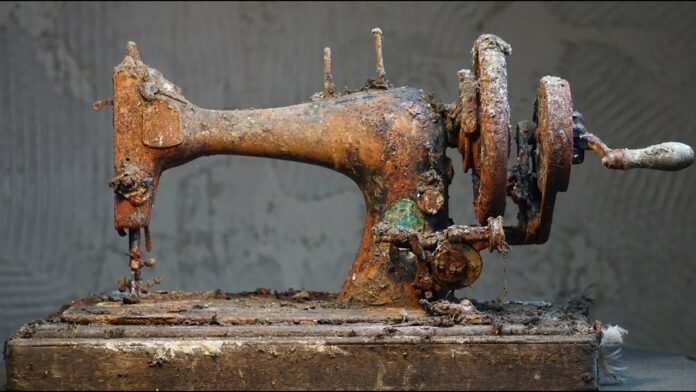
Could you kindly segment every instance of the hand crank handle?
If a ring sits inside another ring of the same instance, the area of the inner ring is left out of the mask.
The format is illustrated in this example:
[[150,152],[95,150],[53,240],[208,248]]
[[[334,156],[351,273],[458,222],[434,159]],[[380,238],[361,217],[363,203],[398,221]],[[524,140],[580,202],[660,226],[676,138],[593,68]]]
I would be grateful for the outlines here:
[[692,148],[686,144],[675,142],[666,142],[639,149],[616,149],[610,150],[602,157],[602,164],[608,168],[613,169],[627,170],[635,168],[641,168],[668,171],[675,171],[683,169],[692,164],[694,159],[694,152]]
[[582,163],[584,156],[584,150],[592,150],[602,157],[602,164],[610,169],[625,170],[636,168],[641,168],[666,171],[675,171],[683,169],[691,165],[694,160],[694,150],[688,145],[677,142],[666,142],[639,149],[611,149],[598,137],[584,127],[582,115],[576,110],[573,114],[573,164]]

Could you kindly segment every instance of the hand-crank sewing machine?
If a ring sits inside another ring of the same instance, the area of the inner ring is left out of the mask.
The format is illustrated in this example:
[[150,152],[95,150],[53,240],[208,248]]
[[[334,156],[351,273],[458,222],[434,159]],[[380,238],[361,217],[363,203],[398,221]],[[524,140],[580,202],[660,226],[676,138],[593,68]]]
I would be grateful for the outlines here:
[[[205,155],[234,154],[293,160],[324,166],[345,174],[358,184],[365,198],[367,215],[359,249],[338,298],[362,305],[416,305],[420,298],[440,298],[451,290],[465,287],[477,280],[482,267],[481,250],[508,252],[508,245],[541,244],[549,239],[556,194],[567,190],[572,165],[582,163],[586,149],[599,153],[606,168],[625,170],[636,168],[679,171],[693,162],[693,150],[685,144],[668,142],[637,150],[608,148],[599,138],[584,127],[582,115],[574,110],[568,81],[547,75],[539,81],[532,120],[516,124],[517,163],[508,169],[510,149],[510,115],[505,57],[511,53],[510,45],[494,35],[481,35],[472,47],[473,70],[459,70],[459,99],[452,104],[442,104],[417,88],[393,88],[386,79],[382,55],[382,31],[374,29],[377,77],[356,93],[336,94],[332,84],[330,48],[324,50],[324,89],[309,102],[289,107],[227,111],[202,109],[189,102],[178,87],[142,61],[134,43],[128,43],[126,58],[113,70],[113,100],[95,102],[95,110],[112,101],[113,107],[115,177],[108,183],[115,190],[115,227],[122,236],[128,234],[132,280],[120,284],[122,290],[130,290],[129,301],[137,302],[140,294],[140,268],[154,264],[154,259],[143,259],[140,246],[142,228],[148,252],[151,247],[149,224],[161,172]],[[472,171],[474,207],[479,225],[454,225],[448,214],[448,188],[454,174],[452,162],[446,155],[447,147],[457,148],[462,155],[464,171]],[[508,196],[518,207],[517,224],[505,226],[502,218]]]
[[[385,76],[382,54],[382,32],[374,29],[377,76],[357,92],[336,93],[332,84],[330,48],[324,49],[324,86],[309,102],[289,107],[225,111],[202,109],[187,101],[180,89],[142,61],[134,43],[128,43],[126,56],[113,72],[113,99],[94,102],[94,110],[113,103],[115,177],[109,183],[115,193],[114,225],[122,236],[128,235],[131,279],[119,279],[119,293],[90,295],[63,308],[48,320],[23,326],[6,344],[8,389],[226,389],[458,389],[596,389],[602,326],[588,319],[588,303],[582,298],[562,307],[544,302],[458,300],[449,292],[473,284],[482,270],[482,250],[508,252],[510,245],[541,244],[549,239],[556,194],[567,190],[572,165],[582,163],[586,149],[598,153],[607,168],[625,170],[636,168],[679,170],[693,163],[693,149],[672,141],[637,150],[609,148],[584,126],[582,115],[574,111],[568,81],[547,75],[538,82],[533,119],[516,124],[516,162],[509,168],[510,120],[505,59],[512,49],[493,34],[480,36],[473,46],[473,69],[458,71],[459,96],[455,103],[443,104],[419,89],[391,86]],[[361,242],[351,269],[339,294],[303,291],[234,293],[215,291],[193,293],[146,290],[140,270],[155,263],[141,252],[141,231],[148,253],[151,248],[149,225],[161,172],[200,157],[215,154],[238,154],[300,161],[335,169],[355,181],[363,193],[367,211]],[[455,171],[445,149],[456,148],[462,155],[464,172],[472,172],[476,225],[457,225],[449,218],[448,189]],[[516,224],[504,224],[503,219],[508,196],[518,207]]]

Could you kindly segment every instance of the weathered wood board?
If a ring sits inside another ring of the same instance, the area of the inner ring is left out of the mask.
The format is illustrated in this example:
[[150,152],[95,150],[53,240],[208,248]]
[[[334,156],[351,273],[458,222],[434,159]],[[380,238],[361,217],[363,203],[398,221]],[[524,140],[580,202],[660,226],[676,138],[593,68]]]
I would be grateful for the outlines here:
[[579,313],[545,304],[506,303],[497,307],[479,303],[480,316],[464,324],[453,323],[453,315],[428,315],[424,311],[389,308],[362,309],[338,306],[331,295],[307,292],[231,294],[207,293],[153,293],[142,304],[132,305],[89,297],[70,305],[50,319],[25,325],[5,344],[8,386],[11,390],[100,389],[104,390],[263,389],[403,389],[452,390],[493,389],[580,390],[597,388],[596,360],[599,336],[595,328]]

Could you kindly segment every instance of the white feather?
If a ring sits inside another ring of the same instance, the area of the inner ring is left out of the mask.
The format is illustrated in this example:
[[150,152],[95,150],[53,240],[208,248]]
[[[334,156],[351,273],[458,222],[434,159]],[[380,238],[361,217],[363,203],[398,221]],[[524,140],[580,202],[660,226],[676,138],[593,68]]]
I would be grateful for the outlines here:
[[602,347],[608,347],[619,346],[623,345],[623,336],[628,334],[627,330],[617,325],[613,326],[610,325],[602,327],[602,337],[600,345]]
[[[619,362],[621,357],[621,352],[624,341],[623,342],[624,336],[628,334],[627,330],[617,325],[602,326],[602,336],[599,349],[599,363],[601,368],[607,376],[613,379],[614,383],[622,383],[623,379],[618,373],[627,369],[626,367],[616,366],[615,362]],[[614,348],[619,347],[611,352],[607,352],[609,348]]]

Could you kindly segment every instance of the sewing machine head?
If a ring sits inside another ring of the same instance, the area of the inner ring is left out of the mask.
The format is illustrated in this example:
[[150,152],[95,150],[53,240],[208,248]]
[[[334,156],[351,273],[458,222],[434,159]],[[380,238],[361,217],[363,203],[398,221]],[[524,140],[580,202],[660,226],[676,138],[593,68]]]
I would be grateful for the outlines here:
[[[151,249],[148,225],[161,172],[202,156],[217,154],[239,154],[293,160],[320,165],[341,172],[355,181],[364,195],[367,211],[365,225],[356,257],[338,298],[362,305],[415,305],[420,298],[441,297],[451,290],[466,287],[478,279],[482,264],[480,250],[508,252],[508,245],[541,244],[548,240],[556,194],[567,190],[572,164],[582,163],[585,149],[601,154],[604,166],[614,169],[648,168],[662,170],[679,170],[693,163],[693,150],[684,144],[669,142],[639,150],[611,149],[584,127],[581,114],[573,111],[569,83],[561,78],[546,76],[539,81],[533,120],[518,123],[516,131],[517,163],[509,169],[506,164],[510,151],[510,118],[505,57],[511,53],[509,45],[494,35],[482,35],[473,46],[473,70],[459,70],[459,99],[451,104],[442,104],[416,88],[393,88],[385,78],[380,29],[374,29],[377,76],[358,92],[339,95],[332,90],[330,49],[324,51],[324,89],[309,102],[281,108],[221,111],[202,109],[187,101],[179,88],[142,62],[134,43],[129,43],[124,61],[113,69],[114,97],[94,104],[95,111],[112,102],[113,106],[115,176],[109,183],[115,192],[115,227],[121,235],[129,234],[129,255],[132,280],[120,284],[121,291],[130,290],[127,301],[139,301],[141,268],[155,262],[140,255],[140,232],[144,228],[147,251]],[[462,155],[464,171],[472,171],[476,225],[454,225],[448,214],[448,188],[454,174],[452,163],[446,155],[447,147],[457,148]],[[508,196],[519,208],[517,224],[506,226],[502,223]]]

